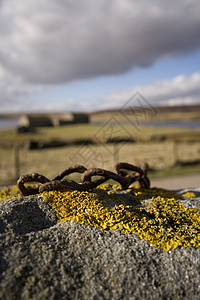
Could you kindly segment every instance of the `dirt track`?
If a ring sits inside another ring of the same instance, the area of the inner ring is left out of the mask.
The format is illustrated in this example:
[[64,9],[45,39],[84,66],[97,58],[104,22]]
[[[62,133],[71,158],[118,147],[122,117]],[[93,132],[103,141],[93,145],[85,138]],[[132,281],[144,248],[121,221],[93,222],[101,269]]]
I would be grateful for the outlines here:
[[158,187],[168,189],[190,188],[200,187],[200,174],[193,174],[191,175],[185,175],[173,177],[166,178],[160,179],[152,179],[151,182],[151,187]]

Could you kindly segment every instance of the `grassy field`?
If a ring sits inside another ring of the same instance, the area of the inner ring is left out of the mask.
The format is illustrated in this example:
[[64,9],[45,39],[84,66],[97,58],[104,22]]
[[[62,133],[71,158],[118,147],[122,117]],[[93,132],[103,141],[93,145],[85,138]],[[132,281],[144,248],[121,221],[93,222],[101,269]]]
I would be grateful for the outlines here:
[[[194,162],[200,160],[200,129],[193,130],[185,128],[159,127],[151,127],[128,125],[113,126],[108,120],[101,125],[88,124],[82,125],[71,125],[55,128],[41,128],[34,133],[18,134],[15,129],[0,131],[0,185],[13,184],[19,175],[37,172],[51,178],[65,168],[74,164],[82,164],[87,167],[99,167],[112,170],[114,164],[119,161],[125,161],[139,166],[145,161],[149,163],[150,167],[153,171],[149,175],[155,178],[161,176],[199,172],[200,168],[198,164],[191,165],[183,167],[179,166],[173,167],[177,160],[188,162]],[[26,144],[30,141],[48,142],[53,140],[60,140],[68,142],[90,140],[96,144],[86,145],[83,142],[76,146],[70,145],[58,148],[51,148],[35,150],[28,150]],[[135,143],[128,143],[125,141],[119,145],[115,143],[111,144],[105,142],[110,138],[131,138],[135,140]],[[16,155],[19,156],[19,169],[16,169]],[[17,145],[19,148],[19,153],[14,150]],[[74,175],[78,180],[78,174]]]
[[16,130],[17,129],[3,130],[0,131],[0,146],[6,146],[23,145],[27,142],[31,140],[38,141],[46,141],[44,142],[55,140],[72,141],[88,139],[97,142],[105,142],[107,138],[113,137],[133,138],[137,141],[143,142],[147,141],[148,142],[154,139],[166,136],[167,139],[174,139],[191,141],[198,141],[200,134],[200,128],[196,129],[192,129],[175,127],[166,127],[144,126],[140,126],[139,124],[125,125],[123,123],[115,126],[108,120],[100,125],[90,124],[82,124],[72,125],[57,127],[53,127],[39,128],[34,132],[30,133],[18,134]]

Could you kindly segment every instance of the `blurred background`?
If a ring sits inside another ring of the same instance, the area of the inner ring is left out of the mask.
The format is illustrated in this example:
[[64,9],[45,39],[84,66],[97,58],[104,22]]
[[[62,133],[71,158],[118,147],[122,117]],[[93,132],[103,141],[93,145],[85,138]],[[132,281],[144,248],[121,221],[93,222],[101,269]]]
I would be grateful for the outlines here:
[[[0,123],[0,186],[15,184],[20,175],[36,172],[51,178],[69,166],[80,163],[86,167],[98,167],[112,170],[115,163],[121,161],[140,166],[147,161],[149,165],[149,175],[152,185],[169,189],[200,186],[200,7],[199,0],[170,1],[146,0],[136,1],[126,0],[122,1],[90,0],[77,1],[1,0],[0,5]],[[69,178],[80,180],[80,176],[75,174]]]

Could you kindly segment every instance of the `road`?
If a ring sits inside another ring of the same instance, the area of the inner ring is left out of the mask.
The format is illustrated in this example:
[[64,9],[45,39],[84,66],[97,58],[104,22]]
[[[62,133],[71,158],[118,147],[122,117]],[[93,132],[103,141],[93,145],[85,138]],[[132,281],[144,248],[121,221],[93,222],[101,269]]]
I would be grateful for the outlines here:
[[151,180],[151,187],[155,187],[167,189],[174,189],[189,188],[193,188],[200,187],[200,174],[193,174],[191,175],[184,175],[166,178],[154,179]]

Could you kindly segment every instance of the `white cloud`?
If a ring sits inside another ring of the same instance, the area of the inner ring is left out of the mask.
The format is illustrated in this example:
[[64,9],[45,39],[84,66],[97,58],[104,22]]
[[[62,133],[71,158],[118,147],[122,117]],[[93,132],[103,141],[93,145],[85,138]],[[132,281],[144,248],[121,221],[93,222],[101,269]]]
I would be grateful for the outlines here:
[[54,112],[58,112],[69,111],[73,112],[78,111],[78,112],[83,111],[89,111],[91,108],[91,102],[89,101],[81,101],[74,98],[69,98],[71,99],[63,100],[57,100],[56,102],[52,102],[46,105],[45,107],[45,111]]
[[[82,101],[75,99],[63,99],[49,104],[44,108],[48,111],[92,111],[100,109],[107,109],[127,107],[127,106],[150,105],[154,106],[161,105],[169,105],[200,104],[200,73],[195,73],[189,76],[180,75],[176,77],[169,80],[165,80],[156,82],[150,85],[137,86],[137,87],[133,89],[121,90],[116,90],[108,94],[104,97],[94,99],[91,101],[85,99]],[[142,103],[138,102],[137,97],[138,92],[144,100],[141,100]],[[38,105],[37,110],[42,109]]]
[[105,74],[115,74],[125,72],[136,66],[148,66],[158,59],[164,57],[171,57],[194,49],[200,46],[200,0],[177,0],[171,1],[149,0],[137,1],[131,0],[115,1],[99,0],[95,1],[91,0],[74,1],[40,0],[29,1],[23,0],[2,0],[0,6],[0,62],[4,68],[14,75],[30,83],[49,84],[66,83],[71,81],[84,79]]
[[[113,92],[105,96],[104,98],[95,101],[99,103],[99,107],[103,109],[106,108],[118,107],[119,108],[123,106],[128,100],[138,92],[143,96],[146,101],[152,105],[168,105],[189,104],[200,103],[200,73],[197,72],[189,76],[180,75],[172,79],[168,80],[159,81],[152,84],[151,85],[139,86],[133,89],[113,91]],[[135,104],[137,106],[137,100]]]

